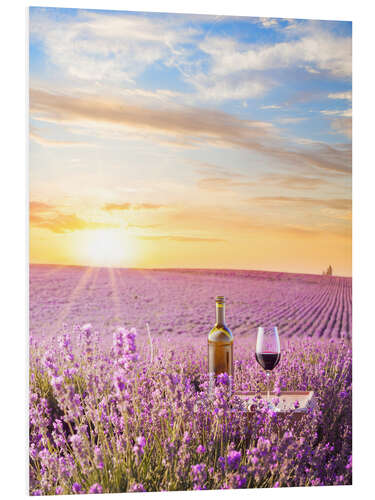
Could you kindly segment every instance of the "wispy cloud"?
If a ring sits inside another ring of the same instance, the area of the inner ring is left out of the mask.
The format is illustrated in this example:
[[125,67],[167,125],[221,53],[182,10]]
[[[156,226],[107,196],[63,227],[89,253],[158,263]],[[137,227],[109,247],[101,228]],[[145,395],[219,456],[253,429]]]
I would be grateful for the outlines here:
[[232,39],[225,39],[221,37],[207,37],[200,45],[201,50],[210,55],[213,61],[213,73],[217,75],[232,75],[244,71],[263,71],[278,68],[286,68],[306,64],[311,68],[325,72],[337,77],[351,77],[352,68],[351,59],[351,37],[339,37],[333,33],[323,29],[321,24],[312,22],[304,25],[305,36],[295,39],[259,46],[241,44]]
[[163,208],[165,207],[164,205],[149,203],[141,203],[137,204],[125,202],[126,203],[108,203],[102,207],[103,210],[108,211],[117,211],[138,210],[151,210]]
[[344,92],[328,93],[328,98],[334,99],[347,100],[351,101],[352,99],[352,91],[348,91]]
[[185,138],[193,144],[210,144],[219,147],[239,147],[272,156],[280,161],[298,166],[302,164],[348,174],[351,170],[351,154],[333,146],[322,143],[314,143],[304,148],[291,149],[279,135],[276,128],[271,123],[252,120],[242,120],[225,112],[191,107],[154,108],[132,105],[125,101],[89,95],[77,97],[49,93],[41,90],[30,89],[30,106],[33,116],[39,119],[63,124],[91,122],[97,124],[110,124],[135,130],[167,135],[170,140]]
[[337,116],[348,117],[352,117],[352,109],[348,109],[344,110],[321,110],[320,113],[327,116]]
[[263,27],[268,28],[278,26],[278,19],[274,18],[260,17],[259,19],[259,23],[262,24]]
[[104,83],[134,83],[134,79],[149,66],[157,61],[169,61],[179,50],[179,46],[191,41],[200,31],[190,24],[183,29],[178,28],[184,20],[175,16],[160,17],[157,22],[146,16],[133,16],[126,13],[94,12],[80,9],[75,16],[61,15],[57,21],[54,15],[54,9],[44,11],[32,10],[30,20],[30,38],[42,44],[44,50],[55,68],[66,77],[82,81]]
[[282,174],[266,174],[261,176],[258,182],[258,186],[260,182],[265,185],[269,185],[278,186],[284,189],[301,190],[310,190],[322,186],[326,181],[318,177],[300,176],[296,175]]
[[180,242],[194,242],[201,243],[206,242],[210,243],[221,242],[227,241],[220,238],[211,238],[197,237],[187,236],[165,235],[152,235],[150,236],[137,236],[137,238],[145,240],[166,240]]
[[55,233],[61,234],[81,230],[106,228],[115,226],[93,221],[88,221],[79,217],[73,213],[63,213],[58,207],[37,201],[31,201],[29,213],[30,222],[31,226],[47,229]]
[[207,164],[196,170],[204,175],[207,171],[213,174],[218,174],[214,177],[204,177],[196,182],[199,188],[211,191],[219,191],[230,190],[234,188],[263,187],[278,187],[282,189],[293,190],[312,190],[322,186],[328,182],[325,178],[290,174],[274,173],[266,174],[254,177],[250,181],[248,176],[231,171],[233,170],[211,164]]
[[283,107],[280,105],[264,105],[266,106],[262,106],[259,108],[265,110],[272,109],[279,109]]
[[[122,13],[78,11],[76,16],[60,16],[58,20],[47,10],[42,12],[36,9],[31,15],[30,34],[31,40],[38,42],[58,73],[68,79],[101,86],[109,84],[123,85],[132,91],[139,75],[156,64],[175,69],[186,84],[195,91],[188,97],[196,102],[251,99],[262,95],[281,83],[279,78],[270,77],[269,72],[277,69],[304,68],[307,73],[325,73],[336,78],[349,78],[351,74],[351,38],[340,36],[319,21],[300,22],[291,19],[288,26],[273,18],[259,18],[252,20],[268,31],[272,29],[278,31],[278,42],[257,44],[245,43],[235,36],[221,36],[210,30],[205,32],[204,22],[211,21],[213,28],[223,17],[203,16],[197,17],[173,15],[164,16],[134,15]],[[168,97],[160,93],[158,99]],[[236,18],[236,22],[241,22],[241,18]]]
[[234,180],[228,177],[206,177],[208,178],[203,178],[198,181],[197,185],[199,188],[211,191],[222,191],[229,190],[235,188],[244,188],[257,185],[255,181]]
[[54,210],[54,207],[49,204],[43,202],[37,201],[31,201],[29,205],[29,206],[30,213],[42,213],[49,212]]
[[338,210],[350,210],[352,206],[352,202],[351,199],[320,199],[304,197],[273,196],[266,196],[262,197],[258,197],[250,198],[249,201],[254,201],[258,203],[265,204],[270,204],[279,206],[283,204],[296,204],[304,206],[312,206],[325,207]]
[[307,117],[281,117],[276,119],[277,122],[283,124],[290,124],[299,123],[307,119]]
[[[224,37],[216,35],[206,36],[199,46],[201,50],[208,56],[211,63],[207,72],[198,72],[189,76],[189,81],[196,89],[196,93],[204,100],[242,99],[259,97],[283,83],[287,82],[289,76],[280,72],[287,70],[305,70],[307,74],[316,75],[329,75],[331,78],[349,80],[352,72],[352,59],[351,36],[339,36],[320,21],[303,21],[291,20],[289,26],[281,25],[277,19],[267,18],[260,18],[255,20],[265,28],[273,28],[283,39],[274,43],[245,43],[233,37]],[[263,109],[277,109],[277,106],[263,106]],[[277,78],[272,76],[274,70],[278,71]]]
[[67,141],[55,140],[44,137],[37,133],[35,129],[31,128],[30,131],[30,139],[44,146],[51,147],[85,147],[83,146],[97,147],[97,144],[91,144],[86,142],[76,141]]
[[339,110],[335,109],[321,110],[320,113],[330,118],[331,118],[331,128],[337,133],[344,135],[349,139],[353,138],[352,137],[352,109]]
[[195,96],[198,101],[213,101],[234,100],[253,99],[262,96],[274,86],[270,79],[266,77],[254,76],[250,79],[244,74],[240,74],[235,77],[231,76],[222,77],[211,73],[199,73],[189,78],[189,83],[195,87]]
[[349,118],[337,118],[331,121],[331,127],[337,132],[344,135],[350,139],[352,138],[352,118],[347,117]]

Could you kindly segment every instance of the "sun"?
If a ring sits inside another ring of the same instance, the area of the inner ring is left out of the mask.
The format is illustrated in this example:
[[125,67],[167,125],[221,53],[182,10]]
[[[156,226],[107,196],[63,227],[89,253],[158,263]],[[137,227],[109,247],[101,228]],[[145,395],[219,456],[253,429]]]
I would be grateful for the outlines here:
[[131,242],[124,230],[116,229],[99,229],[95,230],[90,230],[82,232],[77,250],[79,260],[83,260],[86,265],[112,267],[129,265],[132,257],[133,250]]

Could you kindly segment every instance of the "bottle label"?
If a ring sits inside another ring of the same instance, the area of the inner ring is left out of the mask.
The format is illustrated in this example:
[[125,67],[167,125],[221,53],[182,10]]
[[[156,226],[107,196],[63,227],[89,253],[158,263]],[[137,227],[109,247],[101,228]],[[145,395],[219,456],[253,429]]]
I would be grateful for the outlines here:
[[209,343],[208,350],[208,369],[209,373],[212,372],[217,375],[225,372],[229,375],[233,375],[233,345],[221,345]]

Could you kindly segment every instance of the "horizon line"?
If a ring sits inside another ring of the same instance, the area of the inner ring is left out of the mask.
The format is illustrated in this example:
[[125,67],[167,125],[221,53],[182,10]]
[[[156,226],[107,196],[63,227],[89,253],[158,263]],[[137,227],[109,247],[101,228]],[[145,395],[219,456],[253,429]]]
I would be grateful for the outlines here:
[[[37,262],[29,262],[29,266],[33,265],[50,266],[73,267],[104,269],[138,270],[183,271],[241,271],[277,273],[286,274],[293,274],[317,276],[323,276],[325,275],[309,272],[303,272],[283,271],[277,270],[257,269],[235,268],[210,268],[188,267],[129,267],[115,266],[95,265],[73,264],[45,263]],[[352,279],[352,275],[336,275],[334,274],[330,277],[347,278]]]

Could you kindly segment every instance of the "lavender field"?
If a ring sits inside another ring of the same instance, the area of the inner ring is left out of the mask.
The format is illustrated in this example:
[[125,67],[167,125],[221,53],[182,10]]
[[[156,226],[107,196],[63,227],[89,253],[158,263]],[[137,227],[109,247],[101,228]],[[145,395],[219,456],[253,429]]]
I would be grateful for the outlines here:
[[[30,493],[34,495],[115,492],[327,485],[351,483],[351,319],[351,278],[252,271],[175,270],[140,270],[30,265]],[[282,390],[314,390],[317,404],[296,423],[290,414],[281,420],[276,412],[261,404],[251,416],[240,411],[234,394],[228,395],[228,378],[222,375],[213,400],[207,396],[207,335],[215,320],[214,297],[220,293],[227,297],[227,323],[234,335],[234,388],[239,391],[265,389],[265,373],[256,363],[254,353],[257,325],[273,323],[279,327],[282,353],[280,363],[273,373],[275,396]]]

